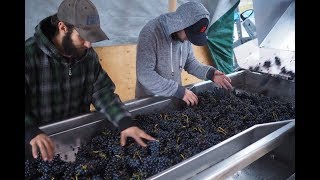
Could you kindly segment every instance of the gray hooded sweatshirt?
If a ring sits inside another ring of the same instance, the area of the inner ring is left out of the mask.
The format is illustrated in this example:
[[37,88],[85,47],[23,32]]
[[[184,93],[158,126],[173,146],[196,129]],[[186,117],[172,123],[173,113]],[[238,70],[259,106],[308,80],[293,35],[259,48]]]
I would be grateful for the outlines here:
[[200,79],[206,80],[211,79],[214,73],[215,69],[214,67],[201,64],[194,56],[192,45],[189,40],[183,42],[172,39],[171,34],[187,28],[203,18],[209,18],[209,13],[201,3],[197,2],[187,2],[178,7],[175,12],[167,13],[149,21],[140,32],[137,47],[136,76],[137,74],[136,91],[136,98],[140,98],[153,95],[166,96],[166,97],[173,96],[182,99],[185,93],[185,87],[182,86],[181,75],[182,69],[195,76]]

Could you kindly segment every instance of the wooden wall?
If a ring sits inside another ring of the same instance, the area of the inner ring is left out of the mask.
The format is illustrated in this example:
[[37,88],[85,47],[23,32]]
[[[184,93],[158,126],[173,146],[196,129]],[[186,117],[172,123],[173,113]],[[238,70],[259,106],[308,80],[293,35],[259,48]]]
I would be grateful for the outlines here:
[[[99,56],[102,67],[108,74],[115,84],[116,86],[116,92],[120,97],[122,101],[126,101],[134,99],[135,92],[136,74],[135,70],[136,64],[136,44],[129,44],[127,45],[112,46],[100,47],[96,47],[94,48]],[[201,63],[209,65],[214,65],[210,55],[209,50],[207,46],[199,47],[201,46],[193,46],[195,55],[196,57]],[[201,81],[203,81],[191,75],[190,75],[184,71],[182,74],[182,81],[183,85],[186,85]]]

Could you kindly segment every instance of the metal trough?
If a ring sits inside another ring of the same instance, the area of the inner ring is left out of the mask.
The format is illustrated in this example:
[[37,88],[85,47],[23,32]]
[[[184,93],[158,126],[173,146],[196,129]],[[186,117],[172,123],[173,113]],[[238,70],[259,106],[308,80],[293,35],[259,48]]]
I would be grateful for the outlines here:
[[[295,119],[287,119],[289,120],[263,124],[258,124],[237,134],[210,148],[149,178],[150,179],[223,179],[227,178],[236,179],[247,179],[251,176],[264,176],[260,174],[252,175],[252,172],[264,171],[256,167],[268,168],[260,165],[270,159],[270,154],[277,154],[277,157],[288,156],[287,148],[290,147],[289,151],[293,153],[290,157],[286,157],[285,164],[292,164],[286,171],[288,175],[283,176],[294,177],[294,150],[294,135]],[[48,134],[53,139],[56,144],[56,153],[60,154],[63,160],[69,161],[73,161],[78,147],[93,137],[102,127],[107,126],[113,127],[108,121],[104,120],[103,115],[97,112],[93,112],[65,120],[60,122],[42,126],[41,129]],[[231,78],[233,86],[238,89],[261,94],[268,96],[273,96],[285,101],[293,103],[294,107],[295,86],[295,82],[267,74],[251,72],[247,70],[243,70],[227,75]],[[165,112],[169,110],[178,110],[181,106],[180,101],[171,98],[157,97],[150,97],[143,99],[135,99],[125,103],[127,109],[134,115],[158,112]],[[210,81],[204,81],[204,82],[193,84],[188,87],[197,93],[202,92],[216,86]],[[291,141],[291,144],[285,144]]]

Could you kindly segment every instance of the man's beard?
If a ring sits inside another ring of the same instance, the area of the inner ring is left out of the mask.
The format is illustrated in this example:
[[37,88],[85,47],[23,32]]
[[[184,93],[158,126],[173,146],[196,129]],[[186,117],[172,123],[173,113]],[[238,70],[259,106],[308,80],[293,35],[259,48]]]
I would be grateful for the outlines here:
[[66,37],[63,37],[62,43],[62,47],[64,51],[65,55],[67,55],[77,59],[83,56],[85,52],[85,50],[81,49],[80,49],[76,47],[75,46],[72,41],[71,36],[72,31],[70,31],[64,36]]

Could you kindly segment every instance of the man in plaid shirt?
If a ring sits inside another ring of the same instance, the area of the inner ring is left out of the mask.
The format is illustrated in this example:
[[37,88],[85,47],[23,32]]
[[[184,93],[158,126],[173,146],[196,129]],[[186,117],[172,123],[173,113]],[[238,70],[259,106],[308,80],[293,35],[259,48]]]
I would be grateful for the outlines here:
[[25,42],[25,95],[26,99],[25,106],[25,139],[32,147],[32,155],[36,159],[39,151],[43,160],[52,160],[54,153],[54,143],[44,132],[39,129],[40,125],[46,124],[72,117],[81,114],[90,112],[90,104],[94,105],[95,109],[105,114],[106,118],[121,130],[120,140],[121,146],[125,145],[127,137],[132,137],[142,146],[146,146],[142,139],[156,140],[134,125],[130,114],[124,107],[117,94],[113,93],[116,87],[106,72],[101,67],[98,56],[91,46],[92,43],[108,39],[105,33],[101,30],[99,16],[95,6],[88,0],[64,0],[60,5],[57,14],[48,17],[42,20],[35,28],[35,34]]

